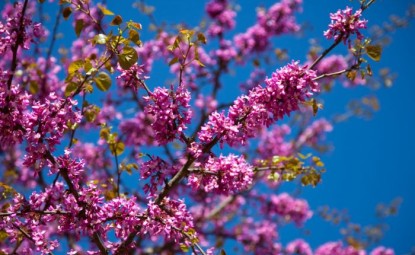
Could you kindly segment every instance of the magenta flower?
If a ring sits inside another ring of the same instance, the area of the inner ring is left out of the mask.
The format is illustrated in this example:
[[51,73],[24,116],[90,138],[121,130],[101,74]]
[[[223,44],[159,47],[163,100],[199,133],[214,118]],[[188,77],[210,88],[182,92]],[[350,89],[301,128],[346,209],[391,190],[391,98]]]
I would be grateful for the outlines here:
[[202,186],[207,193],[212,191],[218,194],[222,194],[226,195],[235,193],[245,189],[251,185],[253,176],[253,167],[247,163],[243,157],[239,157],[232,154],[226,156],[210,157],[204,165],[202,170],[198,173],[192,174],[189,178],[189,185],[196,189]]
[[305,221],[309,219],[313,214],[309,207],[307,201],[303,199],[296,199],[286,193],[283,193],[279,195],[271,195],[270,202],[264,205],[263,210],[264,214],[269,215],[278,215],[283,219],[287,221],[292,221],[298,226],[303,225]]
[[369,254],[372,255],[395,255],[394,251],[392,249],[381,246],[376,248]]
[[345,10],[339,10],[335,13],[330,13],[331,24],[329,25],[329,29],[324,32],[324,36],[328,39],[341,40],[346,44],[347,41],[351,42],[349,36],[355,34],[359,40],[363,39],[363,35],[361,34],[359,30],[365,28],[367,24],[367,20],[362,20],[360,19],[362,11],[361,9],[357,10],[353,15],[352,8],[347,7]]
[[311,249],[308,243],[301,239],[297,239],[289,243],[286,248],[286,251],[288,255],[311,255],[313,254]]
[[149,115],[153,120],[152,124],[155,134],[155,138],[158,143],[162,145],[167,143],[179,137],[187,127],[186,125],[190,123],[192,112],[189,105],[190,97],[190,92],[180,85],[176,92],[170,91],[165,88],[158,87],[145,98],[148,103],[145,108],[145,113]]

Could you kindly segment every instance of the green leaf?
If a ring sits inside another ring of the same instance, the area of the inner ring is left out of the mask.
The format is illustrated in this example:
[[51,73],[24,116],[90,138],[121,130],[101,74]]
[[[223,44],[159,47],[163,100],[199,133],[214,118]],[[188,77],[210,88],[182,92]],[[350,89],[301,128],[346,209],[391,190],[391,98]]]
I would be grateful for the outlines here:
[[120,26],[118,25],[122,24],[123,21],[121,16],[120,15],[116,15],[111,22],[110,25],[116,26]]
[[78,89],[78,84],[74,83],[75,82],[71,82],[66,86],[65,91],[65,96],[68,97],[74,92]]
[[121,155],[123,153],[125,148],[125,144],[124,143],[119,141],[120,142],[118,142],[114,144],[110,145],[111,149],[112,156],[113,155]]
[[78,37],[79,37],[81,33],[84,26],[84,23],[82,19],[78,19],[80,20],[76,20],[75,27],[75,32],[77,36]]
[[97,88],[104,92],[108,90],[110,88],[111,84],[111,78],[108,74],[104,72],[100,72],[97,76],[93,78],[93,79],[96,84]]
[[221,249],[220,255],[227,255],[224,249]]
[[365,47],[367,55],[372,59],[375,61],[379,61],[381,57],[382,51],[382,47],[379,45],[369,45]]
[[71,14],[72,13],[72,9],[69,7],[65,7],[67,8],[64,8],[62,12],[63,16],[64,19],[67,20]]
[[77,60],[73,62],[69,65],[68,70],[68,74],[71,75],[83,68],[85,64],[85,61],[83,60]]
[[135,49],[131,47],[127,46],[125,48],[124,46],[122,53],[118,55],[118,61],[120,65],[124,70],[128,70],[130,67],[136,63],[138,59],[138,55]]

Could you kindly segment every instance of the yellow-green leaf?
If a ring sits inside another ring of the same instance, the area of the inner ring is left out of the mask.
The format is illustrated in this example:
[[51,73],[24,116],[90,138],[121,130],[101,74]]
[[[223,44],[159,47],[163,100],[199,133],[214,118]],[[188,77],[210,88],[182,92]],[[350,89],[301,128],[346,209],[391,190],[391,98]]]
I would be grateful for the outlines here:
[[123,153],[125,148],[125,144],[124,143],[119,141],[119,142],[110,145],[111,149],[111,153],[114,155],[121,155]]
[[96,44],[105,44],[107,40],[107,36],[104,34],[97,34],[99,35],[95,35],[93,39],[93,42]]
[[66,97],[70,96],[73,92],[77,90],[78,86],[79,85],[73,82],[71,82],[66,86],[65,91],[65,95]]
[[87,121],[90,122],[94,122],[96,118],[100,112],[100,108],[99,107],[95,105],[90,105],[92,106],[87,107],[85,111],[84,116],[85,116]]
[[31,81],[29,85],[29,90],[31,94],[36,94],[39,90],[39,86],[37,82],[33,81]]
[[121,67],[125,70],[127,70],[136,63],[138,59],[138,55],[135,49],[131,47],[127,46],[125,48],[124,46],[122,53],[121,52],[118,56],[118,61]]
[[107,15],[110,16],[115,14],[113,12],[109,10],[105,7],[101,5],[98,5],[98,7],[102,12],[104,15]]
[[382,51],[382,47],[379,45],[369,45],[367,46],[366,47],[366,52],[368,56],[372,59],[376,61],[379,61],[381,57]]
[[85,64],[85,61],[83,60],[77,60],[73,62],[69,65],[68,70],[68,74],[71,75],[83,68]]
[[106,141],[109,139],[110,133],[110,129],[106,126],[105,126],[101,128],[99,136]]
[[93,79],[96,84],[97,88],[104,92],[108,90],[110,88],[111,84],[111,78],[108,74],[104,72],[100,72],[97,76],[93,78]]
[[168,65],[170,66],[178,62],[179,61],[178,57],[174,57],[173,59],[169,61]]
[[140,37],[138,32],[135,30],[130,30],[129,33],[129,37],[130,41],[139,46],[141,45]]

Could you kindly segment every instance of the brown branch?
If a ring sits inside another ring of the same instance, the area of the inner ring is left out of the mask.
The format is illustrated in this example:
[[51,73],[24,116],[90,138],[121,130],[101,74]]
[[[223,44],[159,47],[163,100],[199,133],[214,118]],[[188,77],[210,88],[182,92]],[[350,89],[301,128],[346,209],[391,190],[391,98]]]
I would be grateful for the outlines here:
[[29,0],[25,0],[19,22],[19,29],[17,32],[17,37],[15,43],[11,48],[12,48],[12,52],[11,73],[9,74],[9,78],[7,83],[8,89],[9,90],[11,89],[12,81],[14,77],[14,74],[16,70],[17,66],[17,55],[18,49],[20,44],[23,43],[23,39],[22,32],[23,34],[25,28],[23,24],[24,18],[26,12],[28,1]]

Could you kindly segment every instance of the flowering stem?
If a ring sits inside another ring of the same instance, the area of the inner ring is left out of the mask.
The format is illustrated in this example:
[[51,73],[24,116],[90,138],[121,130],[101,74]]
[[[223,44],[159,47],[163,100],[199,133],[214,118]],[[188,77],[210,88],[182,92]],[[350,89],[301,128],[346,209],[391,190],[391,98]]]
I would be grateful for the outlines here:
[[342,41],[343,37],[343,35],[340,35],[335,42],[320,55],[311,65],[308,69],[313,69],[324,57],[332,50]]
[[[27,239],[34,243],[35,243],[35,240],[22,228],[16,224],[13,223],[13,226],[19,230]],[[49,252],[48,255],[53,255],[53,253]]]
[[11,88],[12,82],[17,66],[17,53],[19,46],[20,43],[22,43],[22,31],[25,29],[23,25],[24,18],[27,7],[28,1],[29,0],[25,0],[22,11],[19,23],[19,29],[17,32],[17,37],[15,43],[12,47],[12,54],[13,56],[11,64],[11,73],[9,74],[9,78],[7,83],[8,89],[9,91]]

